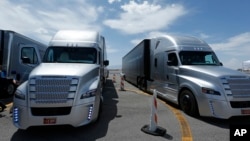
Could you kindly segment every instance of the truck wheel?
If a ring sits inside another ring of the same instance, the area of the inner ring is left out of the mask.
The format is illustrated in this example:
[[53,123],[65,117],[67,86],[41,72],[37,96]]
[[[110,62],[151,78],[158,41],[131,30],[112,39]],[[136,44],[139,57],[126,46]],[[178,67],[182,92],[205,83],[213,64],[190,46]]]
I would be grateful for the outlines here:
[[141,88],[141,78],[139,76],[137,79],[137,86],[140,90]]
[[0,112],[3,112],[4,110],[4,108],[0,106]]
[[104,77],[102,77],[102,87],[104,87],[106,83],[106,78]]
[[142,79],[142,83],[141,81],[142,85],[142,89],[143,91],[147,91],[147,86],[146,81],[143,77]]
[[0,102],[0,112],[3,112],[6,107],[3,103]]
[[198,114],[198,110],[196,101],[194,95],[189,90],[185,90],[181,92],[179,99],[179,103],[181,110],[182,110],[187,114],[191,116],[197,116]]
[[15,91],[15,87],[14,84],[10,83],[11,84],[8,84],[7,88],[6,92],[7,90],[7,95],[12,96],[13,95]]
[[102,105],[103,103],[101,99],[99,105],[98,113],[96,121],[98,122],[100,119],[100,118],[102,111]]

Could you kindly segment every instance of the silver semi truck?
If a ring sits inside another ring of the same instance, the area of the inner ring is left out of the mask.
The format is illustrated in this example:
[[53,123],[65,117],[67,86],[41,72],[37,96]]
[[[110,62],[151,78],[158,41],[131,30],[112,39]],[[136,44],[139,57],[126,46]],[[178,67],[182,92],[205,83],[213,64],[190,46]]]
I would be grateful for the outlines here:
[[9,95],[15,94],[14,93],[14,92],[17,86],[28,79],[28,76],[32,69],[42,62],[42,57],[44,54],[47,47],[47,46],[41,43],[13,31],[4,30],[0,30],[0,85],[0,95],[4,94]]
[[52,39],[46,52],[42,63],[31,72],[29,79],[20,86],[17,89],[14,96],[13,117],[13,122],[16,127],[22,129],[26,129],[31,126],[60,125],[70,125],[76,127],[88,124],[97,120],[101,109],[102,97],[102,90],[106,74],[106,66],[110,63],[107,59],[105,43],[105,38],[95,31],[85,31],[63,30],[56,33],[56,34]]
[[160,37],[149,39],[145,39],[123,57],[122,64],[122,71],[125,76],[125,79],[135,85],[142,89],[150,92],[152,89],[156,89],[158,96],[179,105],[182,110],[186,113],[193,116],[198,115],[227,119],[233,116],[241,116],[250,115],[250,77],[243,73],[223,67],[221,63],[212,49],[207,43],[197,38],[186,36],[178,36],[164,35]]

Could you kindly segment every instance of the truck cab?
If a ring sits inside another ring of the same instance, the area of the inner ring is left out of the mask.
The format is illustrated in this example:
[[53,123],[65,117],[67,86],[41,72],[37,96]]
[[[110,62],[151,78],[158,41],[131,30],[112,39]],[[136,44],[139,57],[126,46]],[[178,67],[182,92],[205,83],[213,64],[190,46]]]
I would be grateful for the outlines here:
[[13,31],[4,30],[0,30],[0,85],[0,91],[1,95],[4,94],[8,96],[12,96],[17,86],[24,82],[28,79],[29,73],[37,66],[42,62],[42,58],[44,54],[47,47],[47,46],[39,42]]
[[189,115],[193,116],[197,115],[227,119],[234,116],[246,116],[250,115],[250,76],[244,73],[224,67],[217,57],[215,53],[209,45],[204,41],[192,36],[170,35],[163,35],[161,36],[149,39],[145,39],[142,41],[123,57],[122,71],[125,75],[126,80],[144,90],[150,92],[155,89],[158,96],[166,100],[179,105],[182,110]]
[[206,42],[193,37],[164,36],[163,38],[157,38],[156,41],[158,44],[154,51],[154,63],[159,63],[158,65],[154,64],[152,74],[153,78],[155,78],[151,88],[155,88],[160,96],[174,103],[178,104],[183,111],[188,114],[193,116],[198,115],[207,116],[211,116],[219,118],[229,118],[233,116],[241,115],[242,116],[247,115],[250,107],[249,101],[250,89],[249,90],[250,82],[249,76],[238,71],[223,67],[221,63],[212,49]]
[[15,94],[14,101],[14,105],[13,114],[14,112],[13,122],[15,126],[22,129],[26,129],[31,126],[60,125],[70,125],[76,127],[85,125],[95,121],[100,117],[101,105],[103,100],[102,96],[102,92],[105,76],[104,72],[109,61],[105,60],[104,53],[106,51],[104,37],[95,31],[86,31],[64,30],[58,32],[52,39],[46,52],[42,63],[32,71],[27,82],[18,88]]

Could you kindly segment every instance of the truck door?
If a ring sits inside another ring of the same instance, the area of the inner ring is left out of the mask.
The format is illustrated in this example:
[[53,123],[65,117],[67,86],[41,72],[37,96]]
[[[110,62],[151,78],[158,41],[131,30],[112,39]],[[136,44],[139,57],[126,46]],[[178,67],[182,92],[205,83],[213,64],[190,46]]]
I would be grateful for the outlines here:
[[38,48],[37,48],[33,45],[21,45],[20,48],[20,55],[18,63],[17,74],[19,74],[19,81],[22,82],[28,79],[29,74],[35,67],[41,63],[41,59],[39,55]]
[[164,73],[164,77],[165,81],[168,85],[166,92],[167,97],[171,100],[173,101],[177,101],[177,96],[179,84],[178,79],[179,68],[178,65],[178,60],[177,56],[175,52],[166,52],[165,58]]

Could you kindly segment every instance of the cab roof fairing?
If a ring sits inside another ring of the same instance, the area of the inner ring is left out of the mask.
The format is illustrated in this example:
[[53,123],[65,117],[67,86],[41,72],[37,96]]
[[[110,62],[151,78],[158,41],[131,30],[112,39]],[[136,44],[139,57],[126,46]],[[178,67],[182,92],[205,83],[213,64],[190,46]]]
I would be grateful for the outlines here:
[[101,46],[101,41],[103,37],[99,34],[100,33],[96,31],[92,31],[76,30],[59,30],[52,39],[49,44],[49,46],[59,46],[76,47],[85,47],[83,46],[93,47],[97,45]]
[[154,39],[161,42],[164,42],[164,46],[166,46],[172,50],[179,50],[200,51],[213,51],[211,47],[204,41],[200,39],[190,36],[184,36],[166,35],[162,35],[162,36],[155,38]]
[[49,46],[52,47],[50,46],[57,47],[93,47],[97,49],[98,48],[100,48],[100,44],[91,42],[81,41],[76,42],[66,41],[53,41],[51,42],[50,42]]

